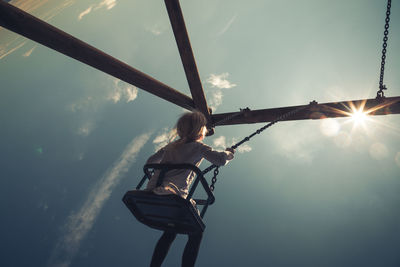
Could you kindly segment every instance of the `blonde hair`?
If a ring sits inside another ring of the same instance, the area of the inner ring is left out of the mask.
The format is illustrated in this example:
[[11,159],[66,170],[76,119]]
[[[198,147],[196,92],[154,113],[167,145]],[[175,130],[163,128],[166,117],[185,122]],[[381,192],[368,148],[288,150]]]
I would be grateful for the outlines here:
[[179,139],[169,144],[170,145],[178,145],[198,140],[203,135],[206,128],[207,120],[203,113],[196,111],[188,112],[183,114],[178,120],[176,124],[175,130],[176,132],[175,136],[179,136]]

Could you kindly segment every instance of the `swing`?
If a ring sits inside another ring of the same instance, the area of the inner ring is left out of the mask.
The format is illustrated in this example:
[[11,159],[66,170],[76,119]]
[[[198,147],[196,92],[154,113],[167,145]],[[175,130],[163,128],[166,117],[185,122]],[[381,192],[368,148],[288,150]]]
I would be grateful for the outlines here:
[[[150,227],[155,229],[174,232],[184,234],[190,234],[204,231],[205,225],[202,219],[209,205],[214,204],[215,198],[206,181],[200,169],[191,164],[147,164],[143,167],[145,175],[134,190],[129,191],[123,196],[123,201],[128,208],[136,218],[137,220]],[[188,169],[192,171],[196,174],[188,195],[186,199],[174,194],[166,195],[158,195],[150,191],[140,190],[146,179],[150,179],[152,170],[160,170],[157,186],[160,186],[167,172],[175,169]],[[199,183],[200,182],[207,194],[207,199],[195,199],[196,205],[203,205],[201,212],[190,201]]]

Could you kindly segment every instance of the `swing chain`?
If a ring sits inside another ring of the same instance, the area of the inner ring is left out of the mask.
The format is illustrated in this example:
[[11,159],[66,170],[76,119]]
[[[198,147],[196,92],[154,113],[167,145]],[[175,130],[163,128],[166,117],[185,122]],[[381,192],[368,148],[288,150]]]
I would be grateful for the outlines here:
[[219,173],[219,167],[217,166],[214,170],[213,176],[211,181],[212,181],[211,185],[210,186],[210,190],[213,192],[215,188],[215,184],[217,181],[217,176]]
[[236,149],[239,146],[245,142],[249,141],[251,138],[257,134],[259,134],[279,121],[283,120],[289,117],[306,108],[315,103],[317,103],[314,101],[312,102],[309,103],[311,104],[304,106],[302,106],[289,112],[285,113],[266,125],[258,129],[250,135],[246,137],[236,144],[231,147],[232,149]]
[[[262,127],[256,130],[255,132],[241,140],[241,141],[230,147],[233,149],[235,149],[239,146],[245,142],[249,141],[254,135],[259,134],[266,129],[278,122],[278,121],[283,120],[293,115],[298,112],[307,108],[314,104],[316,104],[316,101],[312,101],[309,105],[301,106],[300,107],[289,112],[283,114],[273,121]],[[212,182],[210,186],[210,190],[214,192],[215,186],[216,181],[217,183],[217,176],[219,173],[219,166],[213,164],[208,167],[202,171],[203,176],[204,175],[213,169],[214,169],[214,173],[212,178]]]
[[391,4],[391,0],[388,0],[387,7],[385,23],[385,27],[384,33],[383,44],[381,61],[380,78],[379,85],[379,89],[377,93],[377,98],[383,98],[384,94],[383,90],[387,90],[386,85],[383,84],[384,74],[386,55],[387,49],[387,45],[389,29],[390,14]]

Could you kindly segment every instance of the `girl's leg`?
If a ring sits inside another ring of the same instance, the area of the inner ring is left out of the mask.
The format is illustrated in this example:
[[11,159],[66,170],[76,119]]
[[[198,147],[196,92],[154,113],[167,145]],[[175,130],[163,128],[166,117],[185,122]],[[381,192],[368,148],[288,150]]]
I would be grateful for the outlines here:
[[202,238],[202,232],[191,235],[189,235],[189,238],[187,244],[186,244],[182,260],[182,267],[193,267],[195,264],[196,259],[198,254],[200,245]]
[[176,237],[177,233],[165,231],[157,243],[154,251],[153,254],[151,262],[150,267],[160,267],[165,258],[169,250],[172,243]]

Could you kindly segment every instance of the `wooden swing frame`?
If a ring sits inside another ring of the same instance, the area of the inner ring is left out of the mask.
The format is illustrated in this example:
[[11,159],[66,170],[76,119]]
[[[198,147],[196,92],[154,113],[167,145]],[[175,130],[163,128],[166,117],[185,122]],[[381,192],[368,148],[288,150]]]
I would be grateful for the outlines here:
[[[192,97],[186,95],[153,78],[101,51],[49,24],[3,1],[0,1],[0,25],[12,31],[97,69],[179,106],[188,110],[199,110],[206,116],[209,128],[217,122],[226,118],[237,112],[213,114],[207,104],[189,39],[180,5],[178,0],[165,0],[168,13],[179,51]],[[358,109],[363,106],[369,115],[379,115],[400,114],[400,97],[383,97],[379,98],[345,101],[319,104],[316,102],[293,116],[286,120],[300,120],[348,117],[352,114],[349,108],[354,106]],[[292,109],[299,107],[288,107],[274,108],[248,111],[233,118],[219,125],[231,125],[269,122]]]

